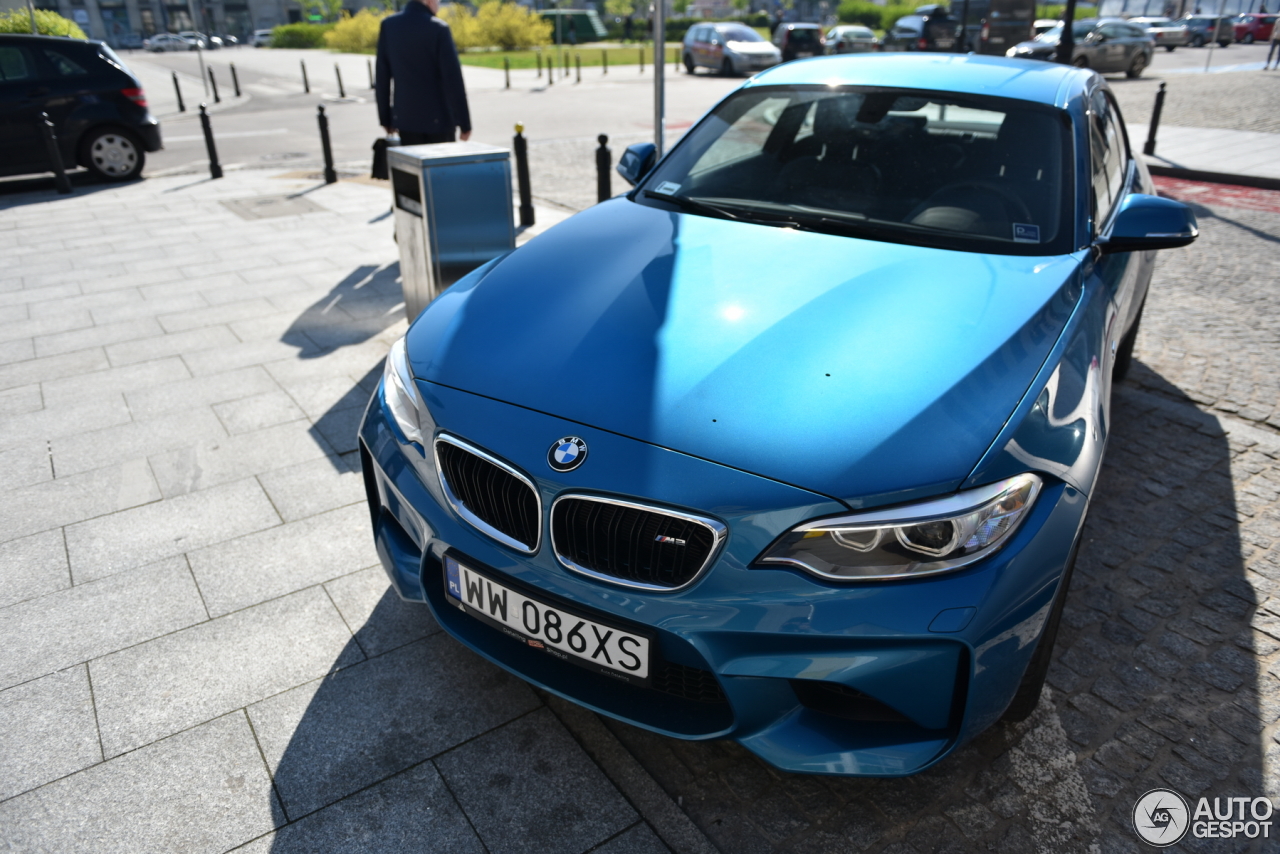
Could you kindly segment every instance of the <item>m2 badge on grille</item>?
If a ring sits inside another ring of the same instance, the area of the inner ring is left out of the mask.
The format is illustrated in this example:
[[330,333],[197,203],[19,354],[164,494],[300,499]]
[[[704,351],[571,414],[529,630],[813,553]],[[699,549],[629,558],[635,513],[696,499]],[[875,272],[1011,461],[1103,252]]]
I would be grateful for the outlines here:
[[547,460],[550,467],[557,472],[566,472],[574,470],[585,461],[588,451],[587,445],[584,440],[576,436],[567,436],[556,441],[548,451]]
[[524,595],[459,562],[447,555],[444,560],[447,595],[451,603],[530,647],[542,650],[554,656],[631,683],[647,685],[650,669],[650,639],[590,619],[584,618]]

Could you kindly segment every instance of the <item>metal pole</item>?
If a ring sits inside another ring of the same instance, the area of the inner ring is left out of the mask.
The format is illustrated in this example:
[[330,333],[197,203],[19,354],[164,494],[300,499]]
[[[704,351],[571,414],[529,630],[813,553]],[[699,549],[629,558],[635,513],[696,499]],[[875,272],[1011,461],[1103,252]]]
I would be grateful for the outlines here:
[[178,112],[185,112],[185,106],[176,72],[172,72],[172,76],[178,103]]
[[1155,155],[1157,132],[1164,104],[1166,84],[1162,82],[1155,98],[1152,117],[1149,128],[1148,136],[1143,149],[1145,155]]
[[537,72],[536,77],[541,79],[543,70],[542,65],[542,52],[539,48],[535,53],[536,64]]
[[565,79],[569,76],[570,64],[569,54],[565,53],[563,55],[563,68],[562,75]]
[[665,17],[664,0],[655,0],[654,32],[654,112],[656,158],[661,159],[664,150],[665,120],[664,80],[665,64],[660,57],[665,47]]
[[203,51],[198,40],[197,39],[196,48],[200,69],[200,75],[204,84],[204,91],[207,99],[209,95],[209,88],[207,80],[206,69],[203,60]]
[[309,94],[310,91],[308,79],[304,60],[300,60],[301,71],[304,88],[304,92]]
[[241,96],[241,91],[236,70],[234,63],[230,63],[230,71],[232,78],[235,97],[240,98]]
[[35,9],[33,0],[28,0],[28,9],[30,17],[30,24],[31,34],[35,35],[38,34],[35,12]]
[[1076,0],[1067,0],[1063,15],[1062,32],[1055,56],[1055,61],[1062,64],[1073,64],[1074,43],[1073,27],[1076,8]]
[[[1206,73],[1208,72],[1216,43],[1211,41],[1208,46],[1208,50],[1206,56],[1206,61],[1204,71]],[[1216,29],[1215,31],[1215,38],[1216,36]]]
[[318,106],[318,120],[324,160],[324,179],[326,184],[336,183],[337,179],[333,164],[333,159],[327,118],[323,104]]
[[597,185],[598,202],[604,202],[612,196],[611,187],[611,152],[607,145],[608,139],[607,134],[599,134],[598,139],[600,144],[596,151]]
[[575,83],[581,83],[581,59],[580,54],[575,54],[576,78]]
[[375,79],[371,60],[367,59],[366,61],[369,81],[369,89],[375,89],[376,87]]
[[644,50],[643,46],[639,46],[639,73],[642,74],[644,73]]
[[524,128],[523,123],[516,123],[513,144],[516,161],[517,178],[519,198],[519,214],[521,226],[527,227],[535,224],[534,211],[531,200],[531,190],[528,163],[527,142],[522,133]]
[[338,63],[335,63],[335,73],[338,85],[340,98],[345,98],[346,97],[340,69]]
[[223,171],[219,163],[211,125],[207,112],[205,103],[200,103],[200,116],[209,162],[210,174],[212,179],[219,179],[223,177]]
[[207,72],[208,79],[211,87],[215,103],[219,103],[221,102],[219,93],[217,88],[216,79],[212,67],[208,67]]
[[607,76],[608,70],[608,50],[602,50],[602,76]]
[[505,89],[510,89],[510,66],[509,57],[504,57],[504,67]]
[[56,135],[54,126],[45,112],[41,112],[39,119],[48,157],[54,177],[56,190],[60,194],[70,194],[72,190],[69,180],[65,173],[64,166]]
[[549,87],[554,85],[554,70],[555,72],[554,60],[548,56],[546,64],[547,86]]

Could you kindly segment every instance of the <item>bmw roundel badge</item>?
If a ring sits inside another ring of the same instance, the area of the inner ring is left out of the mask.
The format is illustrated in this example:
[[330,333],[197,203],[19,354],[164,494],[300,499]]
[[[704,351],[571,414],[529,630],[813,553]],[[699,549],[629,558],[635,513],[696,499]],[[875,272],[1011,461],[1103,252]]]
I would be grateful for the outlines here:
[[576,436],[568,436],[557,440],[550,448],[547,455],[548,464],[554,470],[560,472],[566,472],[574,470],[585,461],[588,451],[587,445],[584,440]]

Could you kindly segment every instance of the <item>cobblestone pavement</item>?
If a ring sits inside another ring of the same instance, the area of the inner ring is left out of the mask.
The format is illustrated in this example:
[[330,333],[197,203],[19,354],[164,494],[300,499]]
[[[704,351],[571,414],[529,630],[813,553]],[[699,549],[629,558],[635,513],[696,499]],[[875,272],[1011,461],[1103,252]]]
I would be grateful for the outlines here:
[[1219,74],[1171,74],[1163,76],[1153,72],[1135,81],[1115,76],[1107,78],[1129,127],[1142,127],[1150,122],[1154,99],[1161,82],[1166,83],[1166,98],[1160,123],[1180,126],[1280,133],[1280,74],[1270,71],[1239,71]]
[[[1195,245],[1163,256],[1146,310],[1134,370],[1113,401],[1114,426],[1103,476],[1093,502],[1045,695],[1035,716],[1020,725],[999,724],[930,771],[913,778],[889,781],[788,776],[775,772],[734,743],[677,743],[611,721],[608,725],[722,850],[736,852],[1044,852],[1144,851],[1130,826],[1135,799],[1153,787],[1173,787],[1188,796],[1280,796],[1280,746],[1275,743],[1280,697],[1280,548],[1280,432],[1275,431],[1276,377],[1280,377],[1278,213],[1215,206],[1199,208],[1202,236]],[[1277,850],[1278,843],[1248,845],[1187,838],[1180,849],[1189,851]]]

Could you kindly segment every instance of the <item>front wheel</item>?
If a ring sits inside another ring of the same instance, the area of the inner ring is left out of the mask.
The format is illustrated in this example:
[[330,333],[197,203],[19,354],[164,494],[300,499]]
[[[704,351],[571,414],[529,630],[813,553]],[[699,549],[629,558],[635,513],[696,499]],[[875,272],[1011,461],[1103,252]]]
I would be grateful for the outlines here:
[[695,73],[696,67],[690,54],[686,53],[683,57],[683,64],[687,74],[691,75]]
[[731,60],[727,57],[722,61],[721,74],[726,77],[733,77],[737,75]]
[[1218,43],[1219,47],[1224,49],[1230,46],[1231,42],[1227,40],[1219,40]]
[[81,147],[81,161],[94,175],[103,180],[117,182],[130,180],[139,177],[145,165],[145,155],[137,139],[130,134],[114,128],[100,128],[89,131]]
[[1241,40],[1242,43],[1247,45],[1249,44],[1253,44],[1255,39],[1254,34],[1250,32],[1244,35]]
[[1167,52],[1173,52],[1176,48],[1176,46],[1168,45],[1164,47]]
[[1080,544],[1080,535],[1078,535],[1059,584],[1055,602],[1044,627],[1042,634],[1013,699],[1002,715],[1001,720],[1012,722],[1026,721],[1038,706],[1049,668],[1059,626]]
[[1112,378],[1113,384],[1121,382],[1127,375],[1131,367],[1138,333],[1145,305],[1145,299],[1131,327],[1119,344],[1115,360],[1113,364]]
[[1202,36],[1198,35],[1193,38],[1191,45],[1193,47],[1200,48],[1204,46],[1206,40]]
[[1126,71],[1126,76],[1131,79],[1140,78],[1147,64],[1147,60],[1144,53],[1139,53],[1134,58],[1130,66]]

